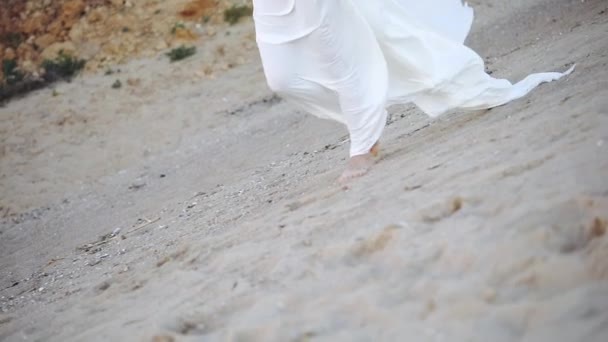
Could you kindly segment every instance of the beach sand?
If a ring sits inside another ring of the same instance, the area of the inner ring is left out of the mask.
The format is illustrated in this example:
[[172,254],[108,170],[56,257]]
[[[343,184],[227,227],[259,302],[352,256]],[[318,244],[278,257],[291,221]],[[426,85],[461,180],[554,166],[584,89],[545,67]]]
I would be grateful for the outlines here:
[[[223,28],[214,38],[200,42],[198,55],[178,63],[168,63],[166,56],[130,61],[115,75],[85,75],[12,101],[0,108],[0,202],[3,218],[0,227],[0,341],[473,341],[608,341],[608,2],[600,0],[471,1],[477,17],[468,45],[485,57],[492,74],[515,81],[531,72],[564,70],[576,62],[576,72],[557,82],[541,86],[526,98],[489,111],[451,113],[433,121],[411,105],[390,108],[391,118],[384,137],[382,158],[372,171],[345,190],[335,184],[349,153],[345,128],[301,112],[269,92],[263,77],[250,20]],[[203,69],[222,49],[227,71],[210,77]],[[122,80],[122,89],[111,88],[116,79]]]

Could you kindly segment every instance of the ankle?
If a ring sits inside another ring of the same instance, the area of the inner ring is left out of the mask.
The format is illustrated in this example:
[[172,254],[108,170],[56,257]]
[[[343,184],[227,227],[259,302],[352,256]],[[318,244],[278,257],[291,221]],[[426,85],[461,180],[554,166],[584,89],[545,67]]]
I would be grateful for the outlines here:
[[379,142],[376,142],[372,147],[370,150],[369,154],[374,157],[377,157],[379,155],[380,149]]

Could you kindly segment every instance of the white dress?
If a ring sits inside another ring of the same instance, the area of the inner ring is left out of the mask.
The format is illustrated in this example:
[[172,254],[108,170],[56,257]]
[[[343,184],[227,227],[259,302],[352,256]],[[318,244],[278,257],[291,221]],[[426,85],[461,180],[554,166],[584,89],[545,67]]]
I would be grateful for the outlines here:
[[523,96],[541,83],[555,80],[569,73],[534,73],[515,85],[504,79],[496,79],[486,74],[483,61],[474,51],[463,45],[472,24],[473,10],[459,0],[253,0],[256,36],[268,85],[273,90],[312,114],[344,123],[348,128],[351,141],[350,156],[368,153],[381,136],[387,117],[386,107],[390,104],[412,102],[430,116],[435,117],[451,109],[471,110],[495,107]]

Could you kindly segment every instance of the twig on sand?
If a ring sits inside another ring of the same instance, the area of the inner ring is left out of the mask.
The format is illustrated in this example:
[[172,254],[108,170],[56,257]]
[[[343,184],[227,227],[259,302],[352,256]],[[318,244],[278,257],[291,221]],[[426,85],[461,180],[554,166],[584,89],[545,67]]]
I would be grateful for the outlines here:
[[153,223],[160,221],[162,219],[159,217],[153,220],[148,220],[144,223],[139,226],[132,229],[126,232],[125,235],[128,234],[132,233],[145,227]]
[[[100,239],[100,240],[93,243],[89,243],[79,247],[77,249],[85,252],[89,252],[92,250],[97,251],[96,247],[97,247],[107,244],[119,235],[118,233],[112,233],[104,235]],[[157,222],[162,219],[159,217],[153,220],[146,219],[146,221],[140,225],[124,233],[123,236],[132,233],[141,229],[153,223]]]
[[88,253],[90,251],[96,249],[94,248],[108,243],[112,240],[110,239],[107,239],[99,241],[92,243],[88,243],[82,246],[76,248],[78,249],[76,250],[80,250]]

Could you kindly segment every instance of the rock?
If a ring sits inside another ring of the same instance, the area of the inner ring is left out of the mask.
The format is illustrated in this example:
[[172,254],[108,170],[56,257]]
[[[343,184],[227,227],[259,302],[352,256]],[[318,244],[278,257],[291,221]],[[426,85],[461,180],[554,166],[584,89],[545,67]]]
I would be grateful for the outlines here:
[[213,72],[214,71],[212,66],[208,65],[207,65],[202,69],[204,70],[202,70],[205,75],[207,75],[207,76],[212,74]]
[[161,40],[156,44],[155,49],[158,51],[164,50],[168,48],[169,47],[167,43],[163,40]]
[[9,47],[4,50],[4,54],[3,58],[6,59],[11,60],[16,58],[17,56],[14,49],[13,49]]
[[76,44],[86,43],[87,39],[85,29],[85,25],[87,25],[83,22],[79,22],[72,26],[72,27],[69,32],[68,36],[70,40]]
[[23,61],[20,67],[21,70],[32,74],[36,72],[37,72],[37,67],[32,60],[26,60],[24,61]]
[[178,40],[185,41],[193,41],[197,39],[198,38],[197,34],[186,28],[176,28],[174,33],[174,37]]
[[101,263],[102,260],[100,259],[93,259],[87,263],[89,267],[90,266],[95,266],[100,263]]
[[29,44],[23,43],[17,48],[16,52],[18,60],[22,61],[27,60],[33,60],[37,55],[37,54],[33,46]]
[[[112,85],[111,87],[114,89],[118,89],[122,87],[122,83],[120,80],[116,80]],[[129,187],[129,189],[136,190],[144,186],[145,184],[144,182],[144,184],[140,186],[136,185],[133,185]]]
[[77,51],[77,55],[81,58],[87,60],[89,60],[93,58],[98,54],[101,49],[100,45],[98,43],[94,42],[86,42],[84,43],[78,47]]
[[84,13],[84,8],[85,10],[86,5],[83,0],[72,0],[63,4],[58,21],[61,23],[64,28],[71,28],[76,22]]
[[56,41],[56,39],[53,35],[49,34],[44,34],[34,39],[34,43],[39,49],[43,50],[49,46]]
[[117,14],[119,15],[114,15],[108,18],[107,22],[106,20],[107,29],[111,29],[112,31],[117,32],[124,28],[125,27],[127,27],[132,24],[135,19],[129,16],[121,14]]
[[24,21],[21,27],[22,32],[28,34],[32,34],[37,33],[44,32],[46,27],[51,20],[50,16],[47,15],[43,12],[38,11]]
[[94,9],[88,14],[87,19],[89,23],[95,23],[104,21],[107,17],[108,13],[107,9],[103,7],[99,7]]
[[131,79],[127,79],[127,84],[130,86],[139,86],[141,83],[141,79],[137,78],[133,79],[129,78]]
[[213,9],[215,5],[214,0],[192,0],[186,4],[182,10],[179,13],[182,18],[189,20],[198,21],[212,9]]
[[42,53],[41,56],[44,59],[55,59],[59,54],[62,50],[66,54],[71,55],[75,55],[76,48],[72,42],[62,42],[58,43],[55,43],[46,48]]
[[492,288],[487,288],[482,292],[482,296],[485,301],[489,303],[491,303],[495,301],[497,297],[497,295],[496,290],[495,290]]
[[5,324],[11,322],[13,319],[13,317],[4,315],[0,311],[0,324]]
[[63,26],[61,22],[59,21],[55,21],[53,22],[47,26],[47,32],[50,34],[55,37],[60,37],[63,30]]
[[98,292],[102,292],[108,289],[111,285],[111,283],[107,281],[103,281],[103,282],[96,286],[96,291]]

